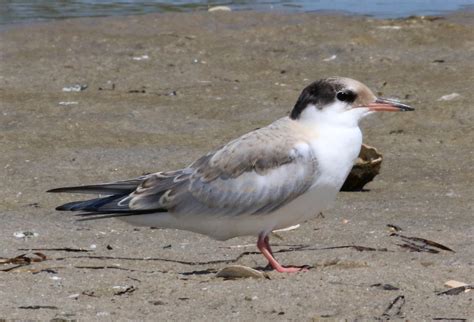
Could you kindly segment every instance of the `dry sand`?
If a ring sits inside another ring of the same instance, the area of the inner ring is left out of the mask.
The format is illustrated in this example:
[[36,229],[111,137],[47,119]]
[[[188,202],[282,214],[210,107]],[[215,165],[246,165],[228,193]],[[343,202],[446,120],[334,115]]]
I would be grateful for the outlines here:
[[[408,19],[391,21],[310,14],[220,13],[162,14],[133,17],[81,19],[5,28],[0,33],[0,181],[0,258],[10,258],[27,253],[29,257],[41,259],[27,249],[37,249],[48,258],[19,267],[11,263],[0,266],[0,319],[54,319],[240,320],[407,319],[474,319],[473,291],[452,295],[438,295],[450,279],[473,284],[473,195],[474,54],[473,13],[462,13],[443,19]],[[362,193],[341,193],[334,209],[273,241],[276,251],[306,245],[310,248],[275,254],[285,264],[312,264],[310,271],[297,274],[269,273],[269,279],[222,280],[214,272],[232,263],[261,268],[266,262],[253,245],[256,239],[249,237],[220,242],[189,232],[131,227],[117,220],[77,222],[71,214],[55,212],[54,207],[79,196],[45,194],[47,188],[131,178],[143,173],[177,168],[232,138],[283,116],[291,109],[301,89],[313,80],[334,75],[347,76],[363,81],[381,95],[396,97],[418,108],[416,112],[375,116],[363,122],[365,142],[378,148],[385,156],[381,174]],[[409,251],[401,237],[391,236],[387,223],[403,228],[402,235],[429,239],[447,246],[456,252],[438,249],[439,253]],[[87,89],[78,93],[62,91],[63,86],[87,83]],[[13,233],[24,231],[38,233],[32,238],[16,238]],[[452,100],[439,100],[443,95],[460,94]],[[355,246],[371,247],[372,251],[348,247]],[[85,252],[60,250],[67,247]],[[148,59],[134,60],[145,55]]]

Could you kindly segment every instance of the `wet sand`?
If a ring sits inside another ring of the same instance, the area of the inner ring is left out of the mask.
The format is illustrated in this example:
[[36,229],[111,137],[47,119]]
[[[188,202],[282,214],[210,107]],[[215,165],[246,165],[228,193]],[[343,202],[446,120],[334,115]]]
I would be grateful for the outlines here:
[[[0,31],[0,178],[0,258],[10,258],[23,254],[41,260],[28,265],[0,264],[0,319],[96,319],[241,320],[410,319],[474,319],[473,291],[450,296],[436,294],[448,289],[443,284],[450,279],[473,284],[474,171],[473,166],[474,119],[472,86],[474,79],[472,13],[457,14],[444,19],[375,20],[368,18],[307,14],[223,13],[161,14],[136,17],[92,18],[13,27]],[[364,142],[378,148],[384,155],[381,174],[367,186],[368,191],[341,193],[334,208],[293,231],[281,233],[283,240],[272,238],[277,258],[287,264],[314,266],[308,272],[288,275],[269,272],[269,279],[222,280],[214,272],[232,263],[261,269],[265,262],[254,246],[255,238],[248,237],[219,242],[190,232],[132,227],[114,219],[80,223],[71,214],[55,212],[53,207],[81,196],[45,194],[52,187],[127,179],[149,172],[174,169],[188,164],[203,153],[235,137],[288,114],[302,88],[314,80],[333,75],[348,76],[366,83],[379,95],[395,97],[417,108],[416,112],[373,116],[363,122]],[[452,249],[454,253],[431,246],[418,252],[406,246],[409,240],[391,234],[388,224],[404,229],[397,234],[436,241]],[[84,83],[88,87],[80,92],[62,92],[63,87]],[[14,232],[37,232],[30,238],[16,238]],[[43,260],[28,249],[36,249],[47,257]],[[456,92],[451,101],[439,99]]]

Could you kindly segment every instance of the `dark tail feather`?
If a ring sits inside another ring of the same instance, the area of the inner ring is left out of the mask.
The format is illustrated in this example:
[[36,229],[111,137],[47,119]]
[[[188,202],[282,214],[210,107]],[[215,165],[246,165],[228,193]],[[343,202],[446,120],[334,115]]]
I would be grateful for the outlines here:
[[116,217],[155,213],[160,212],[167,212],[167,210],[162,208],[152,209],[130,209],[129,204],[131,199],[130,194],[145,180],[150,176],[146,175],[135,179],[110,183],[91,185],[58,188],[47,191],[54,193],[80,193],[105,195],[107,196],[87,200],[70,202],[57,207],[56,210],[61,211],[83,211],[77,215],[84,218],[80,220],[87,220]]
[[126,197],[130,194],[126,193],[101,198],[97,198],[83,201],[78,201],[67,203],[56,208],[59,211],[83,211],[76,216],[82,217],[80,221],[99,219],[146,214],[162,212],[167,212],[166,209],[159,208],[155,209],[130,209],[128,204],[130,199]]
[[138,215],[149,214],[154,214],[162,212],[167,212],[167,210],[165,209],[146,209],[142,210],[132,210],[112,213],[102,212],[94,212],[82,213],[75,215],[83,218],[81,218],[76,221],[87,221],[100,219],[104,219],[121,217],[125,217]]
[[121,181],[110,183],[68,187],[64,187],[52,189],[47,191],[53,193],[73,193],[96,194],[101,194],[110,195],[119,194],[130,193],[136,189],[146,178],[145,176],[139,178],[125,181]]
[[124,194],[114,195],[108,197],[98,198],[82,201],[78,201],[67,203],[57,207],[56,210],[61,211],[75,211],[98,212],[106,211],[108,212],[113,211],[117,211],[130,210],[128,206],[128,202],[122,205],[118,203],[129,193]]

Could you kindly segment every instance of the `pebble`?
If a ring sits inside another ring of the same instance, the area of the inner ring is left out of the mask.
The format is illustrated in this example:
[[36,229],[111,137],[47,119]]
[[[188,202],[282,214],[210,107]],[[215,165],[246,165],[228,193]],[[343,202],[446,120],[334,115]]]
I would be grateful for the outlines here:
[[224,11],[229,12],[233,10],[229,7],[225,6],[215,6],[210,8],[209,7],[208,12],[211,12]]
[[62,101],[57,104],[65,106],[72,105],[76,105],[79,103],[76,101]]
[[88,85],[84,84],[74,84],[69,86],[63,87],[62,91],[65,92],[76,92],[85,91],[83,90],[87,89]]
[[138,56],[132,57],[132,60],[138,61],[145,60],[149,59],[149,56],[147,55],[140,55],[142,56]]
[[386,25],[377,27],[378,29],[393,30],[399,30],[403,28],[400,26],[395,26],[397,25],[392,26],[388,25]]
[[337,57],[337,55],[333,55],[327,58],[323,59],[323,61],[327,61],[325,62],[335,60]]
[[13,236],[17,238],[24,238],[35,237],[39,236],[39,234],[35,232],[27,231],[18,231],[13,233]]
[[456,99],[460,97],[461,95],[457,93],[453,93],[446,95],[442,96],[437,100],[439,101],[448,101]]

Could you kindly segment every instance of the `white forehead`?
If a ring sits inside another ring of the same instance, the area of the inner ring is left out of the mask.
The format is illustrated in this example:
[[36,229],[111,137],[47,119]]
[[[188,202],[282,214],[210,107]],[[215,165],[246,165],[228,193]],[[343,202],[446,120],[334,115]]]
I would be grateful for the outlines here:
[[348,89],[358,92],[367,88],[364,84],[356,80],[349,78],[340,77],[336,79],[340,84],[344,86],[345,89]]

